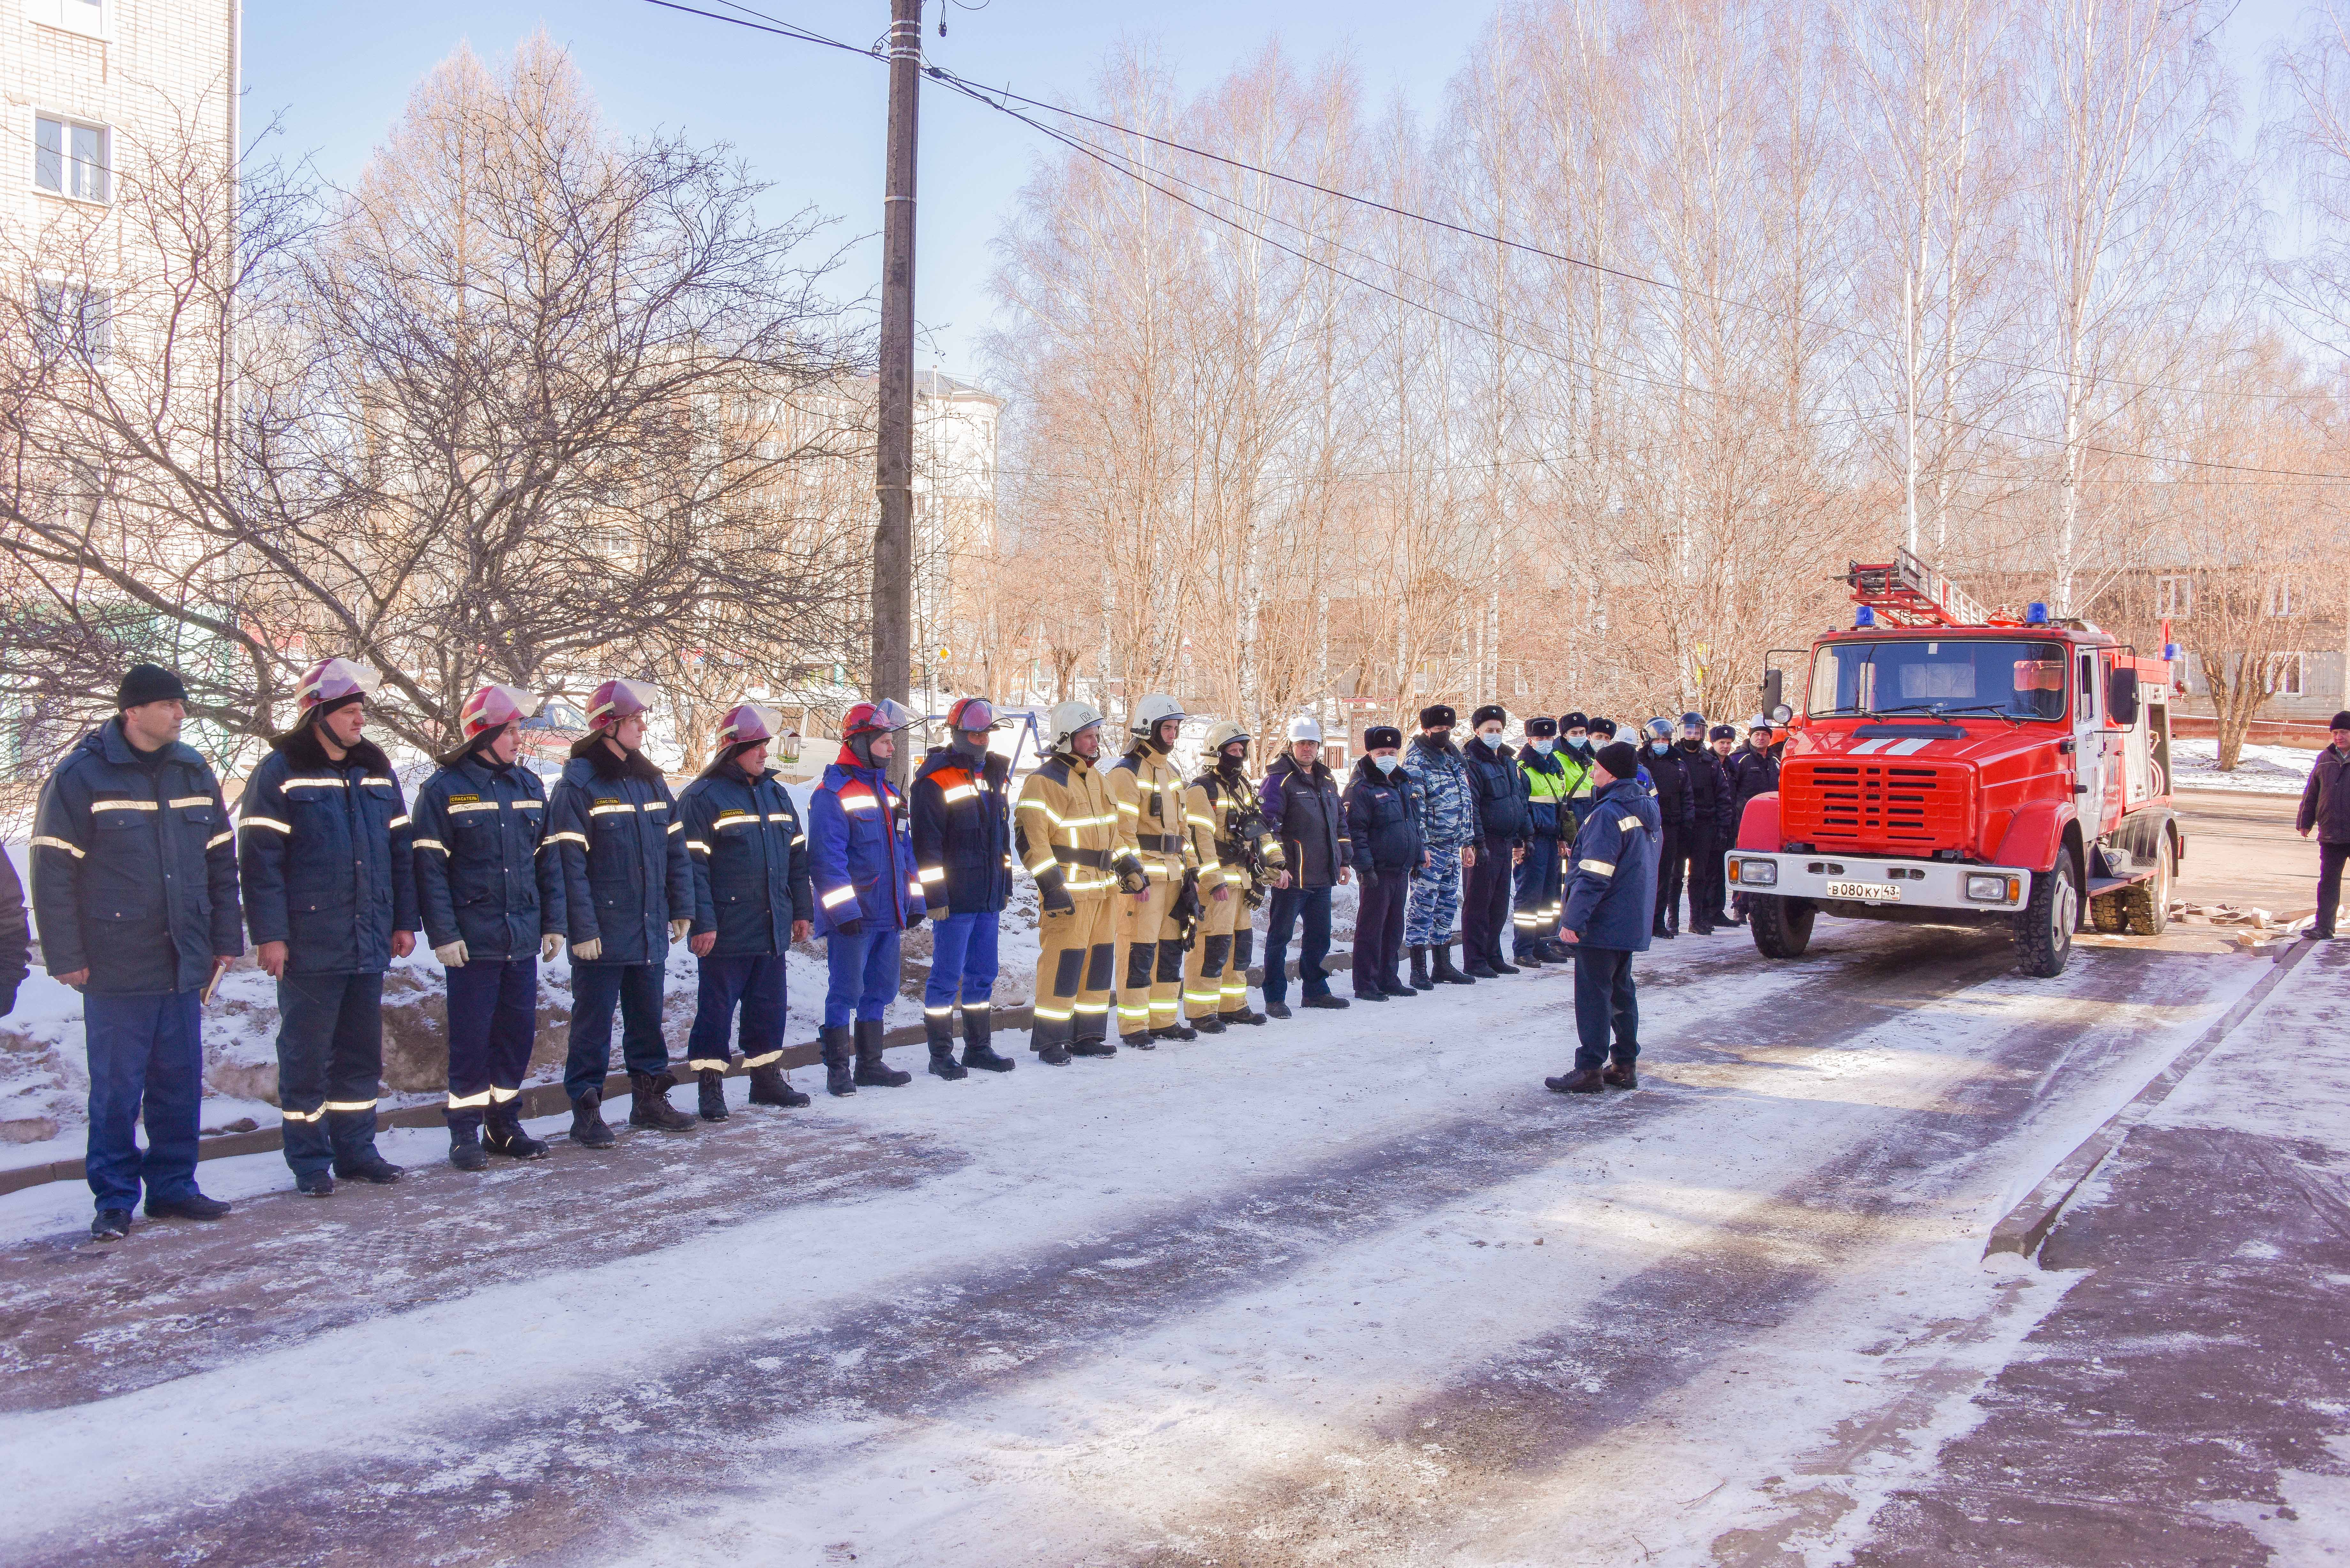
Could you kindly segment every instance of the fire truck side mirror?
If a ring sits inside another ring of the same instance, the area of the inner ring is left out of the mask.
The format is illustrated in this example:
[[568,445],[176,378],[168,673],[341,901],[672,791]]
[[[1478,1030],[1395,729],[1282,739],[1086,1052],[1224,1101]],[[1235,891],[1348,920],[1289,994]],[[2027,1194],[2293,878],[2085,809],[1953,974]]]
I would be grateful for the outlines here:
[[2107,707],[2108,715],[2115,723],[2124,728],[2134,726],[2139,720],[2140,698],[2137,672],[2133,669],[2114,669],[2110,676]]
[[1761,683],[1762,700],[1760,705],[1761,711],[1768,714],[1783,704],[1783,671],[1775,668],[1765,668]]

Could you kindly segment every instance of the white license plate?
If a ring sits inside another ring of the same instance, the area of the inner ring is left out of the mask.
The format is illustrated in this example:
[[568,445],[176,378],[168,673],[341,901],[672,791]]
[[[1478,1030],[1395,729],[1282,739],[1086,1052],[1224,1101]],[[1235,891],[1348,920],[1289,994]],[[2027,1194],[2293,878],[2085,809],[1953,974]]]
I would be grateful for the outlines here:
[[1825,893],[1828,898],[1870,901],[1899,901],[1901,890],[1898,884],[1854,881],[1831,881],[1826,884]]

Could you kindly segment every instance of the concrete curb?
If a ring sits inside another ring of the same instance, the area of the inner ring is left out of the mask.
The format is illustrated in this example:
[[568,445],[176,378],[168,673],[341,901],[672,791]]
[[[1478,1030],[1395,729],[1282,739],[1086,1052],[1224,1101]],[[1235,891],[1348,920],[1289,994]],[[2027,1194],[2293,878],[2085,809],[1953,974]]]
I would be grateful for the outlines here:
[[[281,1128],[269,1127],[200,1138],[198,1158],[202,1161],[282,1149]],[[52,1182],[82,1180],[86,1175],[84,1159],[74,1158],[0,1170],[0,1196]],[[517,1101],[523,1119],[567,1113],[571,1105],[560,1083],[525,1087]],[[436,1103],[379,1113],[378,1127],[443,1127],[445,1108]],[[993,1012],[993,1028],[1002,1033],[1030,1027],[1030,1003],[998,1006]],[[820,1044],[813,1041],[785,1046],[780,1064],[786,1069],[815,1064],[820,1060]],[[927,1034],[922,1025],[909,1025],[889,1031],[884,1037],[885,1050],[926,1044]],[[608,1075],[604,1091],[607,1100],[629,1096],[631,1087],[626,1073]],[[1333,951],[1324,960],[1326,975],[1340,975],[1351,963],[1351,951]],[[1262,986],[1263,972],[1261,967],[1247,971],[1250,984]],[[744,1076],[748,1071],[738,1064],[729,1069],[729,1076]],[[1299,978],[1299,965],[1294,961],[1286,966],[1292,979]]]
[[2316,945],[2306,940],[2296,942],[2273,961],[2273,967],[2211,1027],[2162,1067],[2143,1088],[2062,1160],[2033,1190],[1993,1226],[1984,1250],[1985,1259],[2002,1251],[2034,1258],[2069,1200],[2131,1130],[2157,1108],[2188,1075],[2250,1016]]

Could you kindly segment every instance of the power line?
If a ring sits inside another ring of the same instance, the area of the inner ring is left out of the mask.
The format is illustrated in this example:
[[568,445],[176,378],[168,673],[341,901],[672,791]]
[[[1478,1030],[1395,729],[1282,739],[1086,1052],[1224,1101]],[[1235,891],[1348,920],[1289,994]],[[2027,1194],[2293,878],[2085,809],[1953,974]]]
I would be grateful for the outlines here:
[[[1296,259],[1480,336],[1490,336],[1530,354],[1605,374],[1615,374],[1658,388],[1755,403],[1742,395],[1608,369],[1513,339],[1493,329],[1456,317],[1265,235],[1253,233],[1232,219],[1153,182],[1124,159],[1034,119],[996,96],[1063,115],[1160,146],[1477,239],[1633,282],[1756,312],[1780,319],[1889,343],[1882,335],[1707,293],[1527,244],[1203,150],[1013,92],[977,85],[941,66],[925,65],[927,74],[968,99],[993,109],[1215,222],[1222,223]],[[2350,473],[2268,468],[2123,449],[2022,431],[1937,413],[1933,420],[2004,440],[2035,442],[2107,457],[2270,477],[2350,483]],[[745,15],[737,16],[697,9],[675,0],[647,0],[653,5],[877,59],[883,57],[780,20],[731,0],[717,0]],[[2207,393],[2199,389],[2092,376],[2087,379],[2187,394],[2282,398],[2293,394]],[[1889,411],[1817,421],[1823,426],[1891,416]],[[1982,362],[2043,374],[2063,373],[1985,357]],[[1216,197],[1253,212],[1234,198]],[[1311,232],[1274,218],[1303,234]]]

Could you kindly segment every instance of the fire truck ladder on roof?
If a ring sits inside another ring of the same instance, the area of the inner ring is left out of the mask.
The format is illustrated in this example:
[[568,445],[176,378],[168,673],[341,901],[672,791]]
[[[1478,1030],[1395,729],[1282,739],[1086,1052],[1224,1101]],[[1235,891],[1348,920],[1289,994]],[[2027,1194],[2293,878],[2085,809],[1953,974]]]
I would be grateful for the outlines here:
[[1980,604],[1906,549],[1899,549],[1891,564],[1848,563],[1847,583],[1854,588],[1854,602],[1870,607],[1879,619],[1892,625],[1915,628],[1980,626],[1988,624],[1988,613]]

